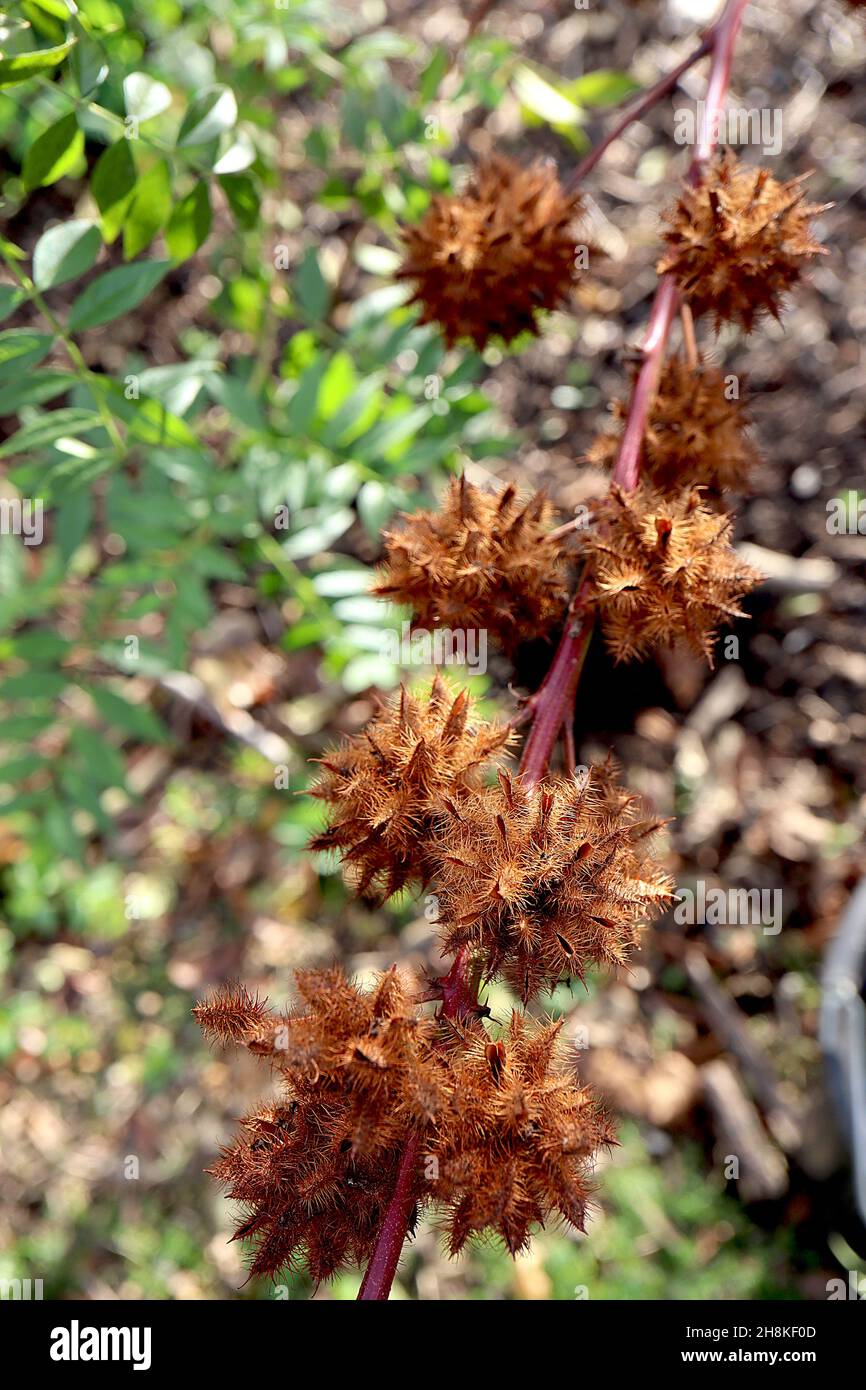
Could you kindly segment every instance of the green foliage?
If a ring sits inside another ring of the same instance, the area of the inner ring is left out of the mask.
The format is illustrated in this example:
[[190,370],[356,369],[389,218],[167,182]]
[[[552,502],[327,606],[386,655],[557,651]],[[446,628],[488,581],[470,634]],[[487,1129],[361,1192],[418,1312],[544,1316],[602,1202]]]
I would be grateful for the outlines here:
[[[399,219],[419,216],[433,189],[451,182],[435,105],[448,54],[385,29],[340,43],[353,17],[324,3],[273,4],[252,0],[219,8],[228,41],[212,44],[213,6],[185,5],[181,30],[174,4],[120,5],[110,0],[27,0],[25,20],[12,26],[0,62],[0,134],[9,156],[2,186],[8,235],[0,245],[6,280],[0,288],[0,406],[6,433],[0,449],[10,500],[41,507],[42,536],[4,535],[0,544],[0,627],[5,673],[1,686],[0,812],[31,849],[29,874],[47,874],[58,858],[67,865],[60,884],[78,882],[94,837],[112,844],[116,813],[131,801],[125,768],[136,747],[171,739],[161,720],[155,682],[188,667],[192,640],[215,616],[223,583],[250,583],[287,617],[281,645],[288,654],[309,653],[324,679],[352,693],[399,678],[384,637],[400,618],[368,596],[369,570],[355,552],[377,548],[383,526],[464,461],[510,450],[479,387],[486,367],[476,354],[446,354],[436,329],[418,327],[403,286],[391,284]],[[347,312],[339,289],[345,277],[283,194],[288,163],[281,130],[290,94],[306,111],[333,110],[333,121],[309,120],[303,156],[315,181],[307,196],[355,225],[346,247],[360,285]],[[206,276],[208,306],[172,364],[149,363],[147,324]],[[471,44],[459,100],[495,106],[510,82],[517,60],[500,43]],[[15,228],[39,228],[17,245]]]

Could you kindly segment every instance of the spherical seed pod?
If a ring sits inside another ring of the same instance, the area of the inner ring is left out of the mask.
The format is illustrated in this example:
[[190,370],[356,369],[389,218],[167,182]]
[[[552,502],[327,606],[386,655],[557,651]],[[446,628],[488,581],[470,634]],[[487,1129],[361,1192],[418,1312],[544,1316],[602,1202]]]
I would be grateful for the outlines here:
[[640,659],[656,648],[683,640],[712,665],[713,644],[720,623],[745,616],[737,604],[763,577],[738,557],[731,544],[732,519],[705,506],[700,488],[688,487],[667,496],[644,482],[632,493],[615,486],[596,507],[595,523],[580,534],[590,566],[592,598],[598,610],[606,643],[617,661]]
[[[717,492],[749,490],[752,475],[760,457],[747,431],[748,421],[746,402],[739,394],[731,395],[728,379],[713,365],[702,361],[693,367],[677,354],[665,361],[658,390],[649,414],[643,442],[641,470],[644,477],[663,492],[672,492],[689,483]],[[616,399],[611,408],[616,428],[598,435],[583,461],[604,468],[615,465],[629,403]]]
[[566,607],[569,562],[566,550],[552,529],[553,507],[540,492],[523,504],[511,485],[498,494],[480,490],[462,477],[452,480],[438,510],[410,513],[385,538],[386,553],[374,593],[411,608],[415,626],[426,629],[447,628],[453,631],[484,630],[511,654],[527,640],[555,637]]
[[578,278],[580,268],[575,225],[583,207],[580,196],[562,188],[552,167],[541,162],[524,169],[504,156],[492,155],[479,166],[462,195],[435,197],[420,223],[403,229],[407,255],[398,276],[414,283],[414,299],[421,307],[421,322],[438,322],[448,345],[469,338],[480,351],[493,336],[509,341],[524,332],[538,332],[538,311],[554,309],[567,300]]
[[809,260],[827,252],[813,237],[809,221],[829,205],[807,205],[801,178],[778,182],[768,170],[747,167],[727,151],[716,159],[697,186],[685,185],[676,205],[664,215],[666,251],[657,266],[659,274],[671,273],[695,315],[712,315],[717,332],[721,324],[732,321],[750,333],[758,320],[766,314],[779,318],[786,295],[797,285]]
[[416,698],[403,689],[375,717],[359,736],[349,738],[319,760],[323,771],[310,793],[328,803],[330,824],[310,842],[313,849],[339,851],[351,886],[357,894],[381,902],[410,884],[425,884],[432,872],[429,843],[434,808],[445,793],[458,798],[481,785],[484,770],[502,757],[513,736],[508,728],[476,719],[468,692],[455,693],[437,673],[427,701]]
[[623,964],[638,940],[642,923],[665,909],[671,894],[671,881],[649,852],[648,843],[661,822],[642,818],[635,798],[618,786],[612,764],[604,764],[577,778],[549,778],[535,790],[501,772],[498,788],[486,788],[458,803],[445,799],[433,849],[438,862],[435,881],[447,950],[467,946],[481,957],[487,977],[502,976],[525,1002],[564,979],[582,978],[589,964]]

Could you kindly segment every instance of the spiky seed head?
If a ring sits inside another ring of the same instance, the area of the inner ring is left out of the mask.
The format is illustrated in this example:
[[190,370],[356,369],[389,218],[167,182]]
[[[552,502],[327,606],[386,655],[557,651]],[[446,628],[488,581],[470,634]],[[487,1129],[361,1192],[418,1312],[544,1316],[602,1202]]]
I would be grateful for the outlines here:
[[[744,396],[731,393],[729,380],[714,366],[702,361],[694,369],[678,354],[667,359],[649,416],[643,442],[642,474],[664,493],[676,490],[688,482],[716,492],[748,490],[759,455],[747,432],[748,418]],[[612,467],[615,463],[628,410],[628,402],[615,399],[611,407],[616,429],[598,435],[583,461],[599,467]]]
[[592,596],[600,616],[605,639],[617,662],[642,658],[654,649],[683,640],[712,665],[713,645],[719,625],[744,615],[738,606],[743,596],[762,580],[759,572],[739,558],[731,543],[732,518],[706,507],[700,488],[686,487],[668,496],[644,482],[632,493],[615,486],[596,507],[594,524],[580,534],[590,566]]
[[471,1029],[467,1045],[449,1054],[449,1094],[438,1119],[431,1151],[437,1159],[438,1177],[430,1184],[433,1198],[444,1205],[444,1220],[452,1255],[460,1251],[471,1236],[492,1233],[499,1237],[513,1256],[527,1247],[532,1230],[558,1217],[583,1231],[593,1162],[599,1150],[615,1142],[610,1122],[595,1097],[580,1085],[573,1066],[567,1062],[559,1024],[532,1024],[515,1012],[501,1038],[493,1044],[480,1024]]
[[[592,1156],[614,1139],[606,1116],[557,1048],[558,1025],[529,1025],[516,1015],[500,1039],[494,1041],[478,1021],[465,1024],[458,1046],[447,1044],[447,1021],[418,1018],[395,970],[382,975],[371,991],[361,991],[337,969],[298,973],[299,1008],[280,1015],[252,1008],[245,990],[221,991],[194,1011],[210,1039],[241,1043],[275,1070],[280,1087],[275,1098],[242,1118],[238,1134],[210,1171],[244,1209],[233,1238],[252,1242],[251,1274],[277,1277],[281,1270],[303,1263],[317,1283],[349,1265],[365,1265],[373,1254],[406,1144],[416,1136],[428,1161],[416,1165],[409,1194],[418,1209],[433,1201],[441,1207],[455,1254],[473,1233],[499,1235],[513,1254],[525,1247],[531,1227],[558,1215],[582,1229]],[[239,1019],[247,1013],[250,1030],[245,1038]]]
[[221,992],[194,1011],[209,1038],[241,1043],[277,1071],[279,1095],[242,1120],[239,1133],[210,1171],[245,1208],[233,1238],[253,1241],[252,1273],[275,1277],[281,1269],[303,1261],[315,1282],[329,1278],[345,1266],[365,1264],[372,1254],[407,1138],[437,1113],[445,1097],[439,1080],[446,1070],[432,1052],[434,1024],[416,1017],[407,993],[393,970],[382,976],[370,992],[361,992],[338,969],[298,973],[299,1008],[284,1014],[250,1014],[247,1037],[238,1034],[238,1021],[249,1001],[244,991]]
[[497,495],[474,486],[462,476],[451,481],[439,509],[405,514],[401,525],[385,535],[386,554],[374,593],[412,608],[414,624],[423,629],[449,628],[453,631],[486,630],[509,653],[530,639],[553,636],[561,623],[568,597],[568,557],[562,542],[551,535],[553,507],[541,492],[522,503],[511,485]]
[[563,979],[582,978],[589,964],[623,964],[639,938],[639,925],[665,909],[673,886],[659,864],[650,857],[647,843],[660,823],[642,818],[637,801],[619,785],[612,763],[606,763],[577,778],[549,778],[533,790],[502,772],[498,788],[486,788],[465,799],[459,808],[444,804],[433,849],[438,860],[436,887],[445,943],[451,951],[467,945],[482,959],[487,977],[502,976],[525,1002]]
[[666,251],[657,266],[659,274],[671,272],[695,315],[712,314],[717,332],[723,322],[737,323],[748,333],[766,313],[778,318],[785,298],[801,278],[808,261],[827,252],[812,235],[810,220],[827,206],[807,205],[801,178],[778,182],[768,170],[745,166],[727,150],[715,160],[697,186],[685,185],[676,204],[664,214]]
[[399,276],[415,283],[414,299],[422,306],[421,322],[439,322],[448,345],[468,337],[480,351],[492,336],[509,341],[525,331],[536,333],[538,311],[557,308],[569,295],[579,276],[575,225],[583,205],[579,195],[563,190],[552,167],[539,162],[526,169],[504,156],[493,155],[478,166],[464,193],[457,196],[436,196],[421,222],[404,230],[406,254]]
[[338,850],[351,886],[357,894],[382,902],[409,884],[425,884],[431,873],[429,845],[433,810],[445,794],[458,799],[482,784],[484,769],[499,762],[513,736],[507,728],[476,718],[468,691],[455,692],[437,673],[428,700],[418,699],[402,688],[358,736],[349,737],[321,759],[322,775],[309,790],[328,805],[329,825],[310,842],[314,850]]

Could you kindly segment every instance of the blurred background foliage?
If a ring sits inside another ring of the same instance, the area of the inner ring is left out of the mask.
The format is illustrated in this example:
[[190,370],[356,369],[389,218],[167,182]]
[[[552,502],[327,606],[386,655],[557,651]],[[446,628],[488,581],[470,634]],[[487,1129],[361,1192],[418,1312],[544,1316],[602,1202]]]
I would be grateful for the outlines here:
[[[564,77],[521,42],[522,6],[504,5],[507,23],[467,33],[466,18],[446,6],[295,0],[18,0],[0,15],[0,138],[4,151],[0,239],[0,500],[43,499],[45,534],[40,545],[0,538],[0,1039],[4,1189],[0,1275],[44,1278],[46,1297],[275,1297],[270,1287],[245,1285],[242,1252],[226,1244],[231,1213],[201,1171],[261,1085],[246,1059],[207,1053],[188,1015],[192,1002],[214,983],[238,976],[283,1002],[293,967],[341,958],[362,976],[392,960],[429,961],[432,934],[421,904],[403,899],[377,915],[347,899],[333,864],[303,852],[320,810],[299,793],[324,742],[366,722],[373,688],[388,692],[401,677],[386,640],[403,618],[367,594],[382,530],[397,512],[432,497],[448,474],[468,466],[501,474],[532,440],[525,411],[505,408],[496,372],[522,348],[446,351],[436,328],[419,325],[396,270],[400,223],[420,217],[434,192],[450,190],[470,159],[474,134],[504,109],[519,149],[569,160],[590,144],[585,128],[637,86],[618,61]],[[547,1232],[524,1261],[484,1247],[451,1266],[425,1226],[407,1257],[397,1296],[555,1299],[801,1296],[821,1259],[776,1222],[754,1225],[699,1142],[632,1121],[601,1177],[603,1203],[587,1240]],[[575,334],[565,316],[551,316],[558,418],[603,404],[584,361],[566,354]],[[293,1276],[276,1296],[309,1297],[304,1276]],[[359,1280],[348,1276],[320,1297],[353,1297]],[[492,710],[494,682],[489,674],[470,683]],[[544,18],[571,24],[570,5]]]

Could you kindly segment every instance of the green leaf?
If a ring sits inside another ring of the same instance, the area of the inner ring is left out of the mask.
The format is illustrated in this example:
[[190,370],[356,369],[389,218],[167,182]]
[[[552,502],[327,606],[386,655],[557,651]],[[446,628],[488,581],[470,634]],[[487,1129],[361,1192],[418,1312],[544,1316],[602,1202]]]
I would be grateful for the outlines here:
[[93,504],[91,492],[83,487],[76,490],[66,492],[54,513],[54,538],[58,545],[61,558],[64,565],[68,564],[70,558],[87,537],[91,527]]
[[185,422],[162,405],[159,401],[143,399],[136,403],[136,409],[129,414],[128,423],[132,434],[142,442],[169,447],[194,447],[197,442],[196,436]]
[[75,113],[70,113],[48,127],[32,144],[25,155],[22,171],[23,182],[28,189],[49,185],[57,181],[73,167],[84,151],[84,136],[78,125]]
[[124,101],[127,115],[140,122],[144,122],[157,116],[169,108],[172,101],[172,94],[167,86],[142,72],[136,72],[128,74],[123,83]]
[[569,126],[581,124],[582,114],[578,105],[529,66],[523,63],[515,72],[514,81],[515,92],[521,104],[538,117],[554,126]]
[[177,138],[177,146],[182,147],[202,145],[207,143],[233,127],[237,119],[237,104],[233,92],[223,84],[203,89],[192,99],[182,121]]
[[323,643],[328,637],[328,627],[316,618],[307,617],[289,629],[281,640],[282,647],[288,651],[294,651],[302,649],[316,643]]
[[213,166],[213,171],[217,176],[236,174],[248,168],[254,163],[256,156],[255,148],[249,136],[241,131],[237,136],[228,146]]
[[123,252],[125,260],[131,260],[149,246],[154,237],[165,225],[171,213],[172,186],[169,165],[165,160],[160,160],[139,179],[136,187],[134,197],[123,227]]
[[330,287],[322,274],[314,247],[307,247],[294,280],[294,286],[298,301],[312,320],[317,322],[322,320],[327,312],[331,295]]
[[324,131],[318,127],[313,127],[306,136],[304,140],[304,151],[310,161],[322,167],[328,165],[330,158],[330,144]]
[[72,373],[47,371],[29,373],[27,379],[23,381],[15,379],[8,385],[0,388],[0,417],[18,412],[23,405],[41,404],[71,389],[76,383],[77,379]]
[[[47,764],[46,758],[34,753],[27,753],[10,760],[0,765],[0,785],[17,787],[25,780],[36,772],[44,769]],[[6,804],[0,809],[6,815]]]
[[36,245],[33,256],[33,281],[39,289],[50,289],[75,278],[89,270],[96,261],[101,243],[99,230],[95,223],[86,219],[77,219],[54,226],[42,235]]
[[414,435],[426,424],[430,417],[430,407],[425,405],[382,420],[358,440],[353,442],[352,453],[363,461],[370,461],[383,455],[396,446],[403,443]]
[[602,69],[589,73],[564,87],[568,96],[580,105],[591,106],[604,106],[617,104],[637,90],[639,85],[626,73]]
[[165,235],[166,242],[173,261],[179,263],[193,256],[206,239],[211,229],[212,215],[207,182],[200,180],[193,189],[175,208],[171,215]]
[[363,525],[369,536],[374,540],[379,540],[382,529],[393,516],[405,503],[405,495],[396,487],[385,485],[373,479],[363,484],[357,500],[357,509]]
[[379,629],[392,625],[389,611],[378,597],[367,594],[339,599],[333,606],[334,615],[343,623],[363,625],[369,627],[377,625]]
[[144,398],[127,400],[122,386],[113,382],[106,393],[112,413],[127,424],[136,438],[146,443],[171,447],[193,447],[197,439],[185,422],[170,412],[157,400]]
[[56,698],[68,687],[69,680],[66,675],[56,672],[31,671],[8,677],[0,683],[0,699],[39,698]]
[[78,25],[78,41],[71,57],[71,66],[79,92],[82,97],[88,97],[105,81],[109,73],[109,67],[104,49]]
[[419,88],[419,96],[422,103],[430,102],[435,98],[442,78],[448,69],[450,60],[448,52],[445,47],[440,45],[435,49],[429,62],[420,79]]
[[46,356],[54,341],[53,335],[34,331],[30,329],[10,329],[0,332],[0,384],[15,379],[20,380],[24,373],[37,364]]
[[363,567],[326,570],[315,576],[313,582],[315,589],[323,598],[341,598],[369,594],[371,582],[370,571]]
[[0,446],[0,459],[44,447],[63,437],[88,433],[104,425],[98,413],[82,408],[70,407],[53,411],[23,426]]
[[56,721],[53,713],[42,714],[21,715],[4,718],[3,723],[3,731],[4,741],[12,742],[18,740],[30,740],[51,726]]
[[74,5],[67,5],[64,0],[19,0],[18,7],[23,17],[31,23],[35,31],[46,38],[54,45],[62,45],[67,39],[67,28]]
[[225,194],[236,222],[241,228],[252,229],[257,225],[260,208],[260,201],[255,183],[250,176],[244,174],[220,176],[219,182]]
[[316,414],[319,391],[322,379],[327,366],[327,358],[323,356],[304,371],[300,378],[297,389],[288,406],[288,415],[291,426],[298,434],[304,434],[309,428]]
[[341,675],[341,683],[348,693],[355,694],[373,687],[387,689],[393,686],[399,678],[399,674],[393,662],[387,657],[380,654],[367,653],[355,657],[348,662]]
[[349,529],[355,519],[354,512],[348,508],[335,508],[318,522],[301,530],[288,538],[282,546],[283,552],[289,559],[296,560],[306,558],[326,550],[329,546]]
[[329,448],[345,445],[347,439],[353,437],[362,432],[366,424],[370,423],[368,416],[371,406],[381,394],[384,373],[373,373],[365,378],[334,415],[332,419],[326,421],[321,432],[322,442]]
[[109,244],[115,240],[123,225],[134,191],[137,175],[128,139],[122,138],[103,152],[96,164],[91,181],[91,191],[100,213],[103,239]]
[[189,411],[213,369],[213,363],[206,359],[188,358],[184,361],[145,369],[138,374],[139,388],[144,395],[153,398],[174,414],[182,417]]
[[244,426],[255,431],[264,431],[266,427],[266,419],[258,402],[252,397],[246,384],[231,377],[217,373],[212,373],[207,380],[207,388],[214,401],[228,411],[230,415]]
[[88,778],[100,788],[112,786],[124,786],[126,778],[126,771],[123,759],[114,747],[101,735],[83,725],[78,725],[72,730],[71,741],[73,745],[81,755]]
[[362,150],[365,144],[368,119],[367,106],[363,96],[355,88],[349,87],[344,91],[342,103],[342,132],[347,143],[357,150]]
[[141,303],[164,277],[171,264],[167,261],[143,261],[135,264],[113,268],[91,283],[74,302],[69,319],[69,330],[77,332],[109,322]]
[[342,349],[332,354],[321,383],[317,407],[319,415],[322,420],[330,419],[351,394],[356,384],[357,374],[353,360],[349,353]]
[[44,833],[55,853],[61,860],[69,859],[81,862],[83,855],[83,848],[80,836],[69,813],[68,807],[62,805],[58,802],[52,802],[45,810],[41,823]]
[[168,734],[161,722],[147,706],[134,704],[105,686],[88,686],[81,687],[87,690],[100,713],[106,721],[136,738],[146,742],[168,742]]
[[[29,663],[40,665],[46,662],[53,663],[65,656],[72,643],[53,632],[44,629],[26,632],[15,636],[12,641],[12,647],[15,655]],[[4,724],[0,730],[5,737],[7,731]]]
[[67,436],[75,436],[88,433],[103,426],[102,418],[94,411],[77,407],[70,407],[53,411],[25,424],[0,446],[0,459],[41,448]]
[[9,316],[26,297],[25,292],[15,286],[3,284],[0,288],[0,323]]
[[356,248],[354,258],[361,268],[374,275],[381,276],[391,276],[401,263],[401,255],[392,248],[368,244]]
[[45,72],[59,65],[74,46],[75,40],[71,39],[64,43],[55,47],[32,51],[0,59],[0,88],[22,82],[37,74]]

